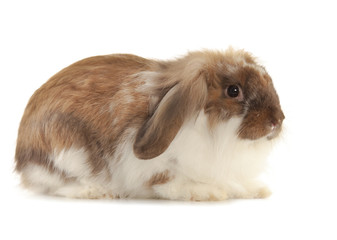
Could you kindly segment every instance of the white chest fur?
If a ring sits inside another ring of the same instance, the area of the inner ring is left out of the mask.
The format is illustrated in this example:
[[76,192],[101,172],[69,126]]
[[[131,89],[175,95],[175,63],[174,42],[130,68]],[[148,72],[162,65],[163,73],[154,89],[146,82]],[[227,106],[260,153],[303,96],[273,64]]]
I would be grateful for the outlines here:
[[198,117],[195,121],[191,121],[184,125],[169,148],[168,153],[177,157],[179,167],[192,179],[208,182],[216,182],[222,184],[226,184],[229,180],[246,178],[244,179],[254,178],[258,175],[265,165],[265,160],[271,148],[271,144],[267,140],[263,139],[257,141],[241,140],[237,138],[237,132],[243,118],[233,118],[219,125],[210,133],[208,125],[207,118],[204,113],[200,113]]
[[257,183],[256,179],[263,170],[265,166],[267,156],[271,149],[271,143],[265,139],[261,139],[257,141],[241,140],[237,137],[237,132],[243,118],[233,118],[219,125],[210,133],[207,117],[204,113],[200,113],[196,119],[185,124],[179,132],[164,155],[177,159],[176,174],[180,174],[194,182],[199,183],[214,185],[226,190],[230,195],[243,196],[261,187],[256,185]]

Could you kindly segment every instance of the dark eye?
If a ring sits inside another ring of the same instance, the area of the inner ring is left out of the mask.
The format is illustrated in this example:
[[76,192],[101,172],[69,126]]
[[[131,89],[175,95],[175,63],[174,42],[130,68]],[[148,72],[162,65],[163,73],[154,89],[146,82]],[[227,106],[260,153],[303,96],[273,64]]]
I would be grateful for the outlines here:
[[240,93],[240,89],[239,86],[235,85],[230,85],[227,89],[227,95],[232,98],[234,98],[238,97]]

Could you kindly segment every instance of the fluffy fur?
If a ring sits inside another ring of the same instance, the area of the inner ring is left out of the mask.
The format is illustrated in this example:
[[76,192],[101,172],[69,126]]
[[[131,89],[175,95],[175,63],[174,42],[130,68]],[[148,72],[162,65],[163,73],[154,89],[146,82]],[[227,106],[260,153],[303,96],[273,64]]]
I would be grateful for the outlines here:
[[[246,52],[230,49],[225,52],[206,51],[202,52],[193,52],[182,58],[171,61],[158,61],[146,59],[132,55],[111,55],[88,58],[71,65],[58,73],[34,93],[28,104],[20,125],[16,151],[16,171],[21,175],[23,185],[37,192],[54,195],[79,198],[159,198],[181,200],[224,200],[230,198],[261,198],[269,196],[269,190],[257,180],[264,168],[265,162],[274,140],[279,135],[284,117],[279,101],[270,77],[262,66],[258,65],[253,57]],[[230,96],[227,89],[233,85],[238,87],[240,94],[236,97]]]

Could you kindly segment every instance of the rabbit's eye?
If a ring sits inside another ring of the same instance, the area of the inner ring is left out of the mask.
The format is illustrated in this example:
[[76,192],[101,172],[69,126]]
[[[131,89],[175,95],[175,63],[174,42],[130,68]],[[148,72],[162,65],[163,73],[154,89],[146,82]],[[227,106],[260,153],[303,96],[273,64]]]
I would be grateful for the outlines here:
[[235,98],[239,96],[240,94],[240,87],[236,85],[230,85],[227,89],[227,95],[232,98]]

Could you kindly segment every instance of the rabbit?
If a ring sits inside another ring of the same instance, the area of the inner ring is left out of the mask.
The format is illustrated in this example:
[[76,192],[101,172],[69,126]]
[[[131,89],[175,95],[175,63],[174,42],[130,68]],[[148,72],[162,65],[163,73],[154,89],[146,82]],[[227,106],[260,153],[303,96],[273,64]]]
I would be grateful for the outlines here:
[[260,174],[265,170],[268,155],[281,132],[284,118],[279,99],[270,76],[251,54],[243,50],[236,50],[230,48],[224,51],[207,50],[190,52],[184,56],[173,60],[152,60],[129,54],[116,54],[92,57],[77,62],[65,68],[52,77],[33,94],[27,105],[19,127],[15,157],[15,170],[20,176],[22,186],[37,193],[63,197],[91,199],[113,198],[162,199],[185,201],[218,201],[237,198],[264,198],[270,196],[270,190],[259,179]]

